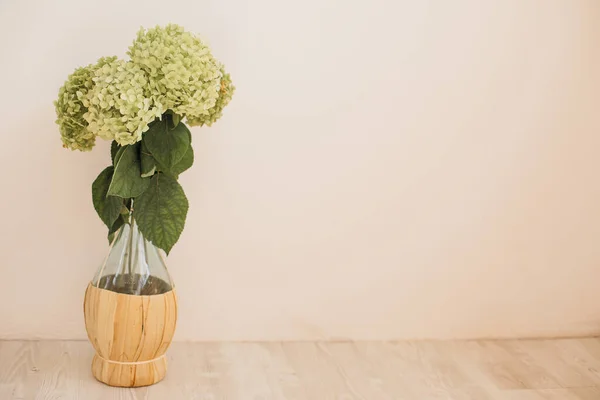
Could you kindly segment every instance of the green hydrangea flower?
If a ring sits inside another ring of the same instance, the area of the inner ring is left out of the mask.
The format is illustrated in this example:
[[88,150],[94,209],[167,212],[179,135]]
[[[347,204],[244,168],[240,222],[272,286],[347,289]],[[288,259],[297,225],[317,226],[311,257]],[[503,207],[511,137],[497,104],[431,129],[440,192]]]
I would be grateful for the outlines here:
[[109,140],[114,140],[121,145],[129,145],[139,141],[151,122],[168,110],[186,118],[190,125],[211,125],[221,117],[223,108],[228,104],[234,91],[230,76],[224,72],[223,66],[213,57],[208,46],[195,36],[177,25],[171,24],[165,27],[157,27],[147,30],[141,29],[128,52],[131,61],[120,60],[115,57],[101,58],[97,64],[79,68],[71,74],[59,92],[58,99],[55,103],[57,119],[64,147],[75,150],[90,151],[94,145],[97,136]]
[[202,113],[199,115],[188,114],[186,117],[187,122],[192,126],[201,126],[206,125],[210,126],[219,119],[222,115],[223,108],[229,103],[235,90],[231,80],[230,75],[226,73],[222,70],[223,76],[220,81],[219,96],[214,107],[210,108],[207,113]]
[[84,105],[89,109],[83,116],[88,123],[88,131],[94,135],[110,140],[114,140],[121,145],[128,145],[138,142],[142,137],[142,133],[148,129],[148,124],[163,113],[163,109],[152,101],[149,82],[146,73],[136,64],[115,59],[95,70],[92,80],[94,84],[84,99]]
[[87,129],[88,124],[84,117],[88,110],[84,102],[89,91],[93,86],[92,78],[96,69],[100,68],[106,63],[117,59],[114,57],[107,57],[99,60],[97,64],[79,68],[69,75],[64,85],[60,88],[58,98],[54,103],[57,116],[56,122],[59,126],[63,147],[69,148],[73,150],[89,151],[93,148],[96,138],[94,134]]
[[129,50],[128,54],[133,62],[146,71],[150,82],[152,97],[156,104],[160,104],[164,110],[169,109],[182,116],[191,115],[197,116],[209,114],[211,109],[215,106],[219,97],[220,83],[223,73],[220,63],[213,57],[208,46],[194,35],[186,31],[180,26],[171,24],[163,28],[158,26],[147,30],[141,29]]

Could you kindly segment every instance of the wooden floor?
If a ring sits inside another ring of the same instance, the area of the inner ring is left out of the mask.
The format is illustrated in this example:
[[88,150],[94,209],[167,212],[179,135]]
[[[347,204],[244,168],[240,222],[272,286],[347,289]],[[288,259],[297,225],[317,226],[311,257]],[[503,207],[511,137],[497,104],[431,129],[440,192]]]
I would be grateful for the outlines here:
[[434,342],[263,343],[174,343],[168,353],[169,371],[164,381],[152,387],[136,389],[115,389],[99,383],[91,376],[90,367],[93,351],[88,342],[52,341],[0,341],[0,400],[21,399],[74,399],[97,400],[117,399],[196,400],[264,400],[277,399],[346,400],[412,399],[499,400],[600,400],[600,339],[581,339],[501,341]]

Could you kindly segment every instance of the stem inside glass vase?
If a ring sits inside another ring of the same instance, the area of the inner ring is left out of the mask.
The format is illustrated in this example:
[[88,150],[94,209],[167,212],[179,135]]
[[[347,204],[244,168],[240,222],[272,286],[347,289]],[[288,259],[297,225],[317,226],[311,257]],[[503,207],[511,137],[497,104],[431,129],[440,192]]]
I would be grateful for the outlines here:
[[133,295],[153,295],[165,293],[173,289],[172,281],[166,268],[161,250],[145,239],[132,215],[130,213],[128,223],[124,224],[117,233],[116,237],[104,262],[98,271],[92,283],[93,286],[119,293]]
[[[129,275],[133,275],[133,257],[134,253],[133,244],[133,233],[129,235],[128,248],[128,255],[129,253],[128,262],[128,271]],[[134,229],[135,221],[133,215],[130,215],[130,219],[129,222],[132,232]]]

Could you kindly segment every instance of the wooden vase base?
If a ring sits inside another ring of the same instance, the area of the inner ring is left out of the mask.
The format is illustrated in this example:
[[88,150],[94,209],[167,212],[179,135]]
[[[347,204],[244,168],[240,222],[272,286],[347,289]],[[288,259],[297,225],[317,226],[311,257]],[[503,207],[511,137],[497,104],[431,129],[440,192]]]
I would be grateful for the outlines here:
[[90,284],[87,289],[84,302],[84,310],[87,334],[96,351],[92,364],[92,373],[97,380],[111,386],[124,387],[148,386],[161,381],[165,376],[167,368],[165,353],[172,339],[175,329],[177,314],[177,304],[174,290],[161,294],[151,295],[131,295],[118,293],[96,287]]
[[152,361],[141,363],[114,363],[103,359],[95,353],[92,363],[92,373],[97,380],[110,386],[123,387],[135,387],[148,386],[156,383],[160,381],[165,377],[167,368],[166,357],[164,356]]

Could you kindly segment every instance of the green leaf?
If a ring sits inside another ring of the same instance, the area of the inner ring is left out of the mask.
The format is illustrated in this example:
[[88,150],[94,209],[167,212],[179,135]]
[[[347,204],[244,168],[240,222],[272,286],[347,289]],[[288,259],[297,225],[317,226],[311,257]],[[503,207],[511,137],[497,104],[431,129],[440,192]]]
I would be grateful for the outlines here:
[[104,169],[98,176],[92,185],[92,198],[94,207],[102,221],[110,228],[119,215],[122,205],[122,199],[113,196],[107,195],[113,176],[114,168],[111,166]]
[[123,204],[120,211],[121,216],[128,216],[130,213],[129,207],[125,204]]
[[182,159],[174,166],[170,169],[169,173],[177,179],[180,174],[185,171],[191,167],[194,161],[194,153],[191,145],[188,150]]
[[162,118],[166,118],[169,123],[170,121],[169,125],[171,128],[175,128],[179,123],[181,119],[180,115],[175,113],[173,110],[169,109],[163,114]]
[[158,163],[156,165],[156,170],[164,173],[178,180],[180,174],[187,170],[192,166],[194,159],[194,151],[191,145],[188,150],[182,159],[176,165],[169,169],[165,167]]
[[176,127],[171,128],[169,122],[170,116],[164,115],[162,119],[151,124],[149,129],[143,136],[143,141],[150,152],[157,162],[168,169],[172,167],[182,159],[190,146],[190,135],[189,130],[183,123],[179,123]]
[[120,147],[119,147],[115,154],[113,161],[113,166],[116,166],[120,158],[124,152],[127,146],[122,146]]
[[111,144],[111,159],[114,167],[115,163],[116,165],[115,158],[115,157],[118,151],[121,147],[117,142],[113,140]]
[[173,113],[172,118],[173,127],[177,127],[180,122],[181,118],[182,117],[178,114]]
[[168,254],[173,246],[178,240],[183,230],[188,209],[188,201],[182,188],[175,179],[162,173],[158,173],[152,177],[150,187],[141,195],[135,200],[134,205],[133,216],[137,222],[142,234],[156,246],[163,249]]
[[115,221],[112,226],[112,227],[109,228],[108,237],[109,244],[112,244],[114,237],[115,233],[125,224],[124,215],[120,215]]
[[115,167],[114,174],[107,194],[124,198],[133,198],[138,196],[144,192],[150,184],[150,180],[141,177],[140,146],[139,142],[132,145],[123,146],[122,154],[119,156],[120,149],[117,155],[117,163]]
[[150,152],[147,148],[144,141],[142,141],[140,152],[141,166],[141,176],[143,178],[152,176],[156,170],[156,162],[154,158]]
[[[192,141],[192,137],[191,132],[188,127],[187,131],[190,143],[191,146]],[[187,126],[186,127],[187,129]]]

